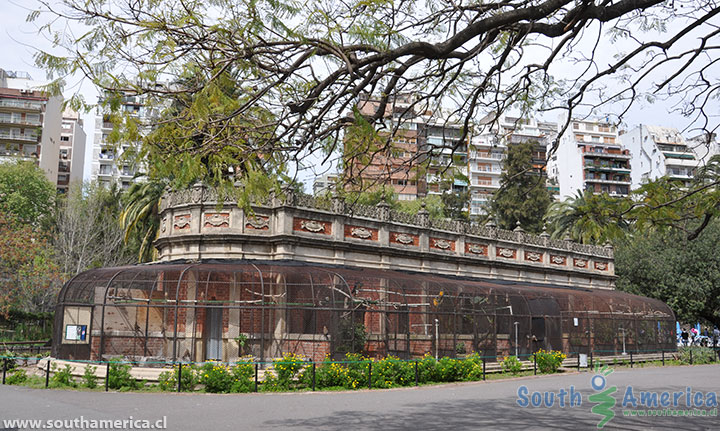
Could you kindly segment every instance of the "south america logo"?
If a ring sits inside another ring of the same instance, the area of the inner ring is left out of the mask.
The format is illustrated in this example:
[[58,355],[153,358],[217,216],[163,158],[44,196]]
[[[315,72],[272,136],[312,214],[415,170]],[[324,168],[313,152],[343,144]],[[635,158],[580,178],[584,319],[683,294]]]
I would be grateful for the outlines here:
[[597,404],[591,408],[591,413],[604,416],[597,424],[597,429],[602,429],[610,420],[614,418],[615,413],[612,409],[616,403],[616,399],[611,395],[617,391],[617,386],[607,387],[606,377],[614,371],[606,365],[602,365],[595,363],[595,373],[591,379],[591,386],[596,393],[588,397],[588,401]]

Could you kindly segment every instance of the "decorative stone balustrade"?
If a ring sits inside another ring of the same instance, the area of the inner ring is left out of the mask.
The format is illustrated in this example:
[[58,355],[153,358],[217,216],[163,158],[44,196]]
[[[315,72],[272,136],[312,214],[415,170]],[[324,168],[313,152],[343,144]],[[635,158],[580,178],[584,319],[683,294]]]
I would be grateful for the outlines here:
[[216,191],[197,185],[187,190],[165,193],[160,208],[161,223],[159,237],[155,243],[161,261],[181,259],[236,259],[291,260],[371,268],[396,269],[456,276],[547,283],[558,285],[612,289],[615,280],[612,248],[578,244],[574,242],[550,239],[547,234],[531,235],[519,229],[509,231],[475,223],[450,220],[432,220],[424,209],[413,215],[392,210],[383,202],[375,207],[347,204],[339,198],[321,199],[310,196],[287,193],[284,198],[271,197],[252,206],[253,212],[247,213],[231,198],[219,199]]

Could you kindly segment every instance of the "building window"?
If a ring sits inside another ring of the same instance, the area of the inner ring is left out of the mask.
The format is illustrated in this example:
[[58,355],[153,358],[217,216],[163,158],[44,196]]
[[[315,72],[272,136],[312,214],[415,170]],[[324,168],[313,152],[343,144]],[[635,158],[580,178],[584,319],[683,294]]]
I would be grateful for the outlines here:
[[69,137],[70,136],[61,136],[60,139],[61,141],[68,142],[70,140]]

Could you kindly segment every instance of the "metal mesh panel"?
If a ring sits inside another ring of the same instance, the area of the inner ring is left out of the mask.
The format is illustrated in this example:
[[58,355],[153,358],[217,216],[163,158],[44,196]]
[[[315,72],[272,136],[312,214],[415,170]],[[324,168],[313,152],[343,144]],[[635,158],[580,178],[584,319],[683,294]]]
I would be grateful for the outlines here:
[[242,261],[158,264],[92,270],[76,276],[61,290],[55,325],[61,328],[65,308],[85,304],[92,306],[92,324],[86,348],[66,345],[61,329],[56,329],[56,354],[97,358],[121,357],[139,361],[156,359],[201,361],[208,359],[234,360],[245,355],[264,361],[291,351],[319,361],[327,355],[337,358],[353,352],[376,356],[418,357],[424,355],[454,356],[475,351],[486,356],[527,355],[544,348],[574,353],[614,354],[622,351],[624,342],[626,351],[643,351],[673,348],[674,315],[663,302],[615,291],[576,289],[526,283],[476,279],[463,279],[383,270],[342,268],[287,262],[265,264]]

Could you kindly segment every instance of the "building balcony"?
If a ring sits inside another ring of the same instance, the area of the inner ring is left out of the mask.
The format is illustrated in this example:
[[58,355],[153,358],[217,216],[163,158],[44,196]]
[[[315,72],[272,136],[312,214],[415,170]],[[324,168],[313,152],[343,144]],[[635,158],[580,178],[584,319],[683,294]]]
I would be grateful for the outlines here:
[[474,153],[471,153],[470,159],[480,160],[495,160],[500,161],[504,159],[504,154],[494,153],[485,153],[478,152]]
[[588,158],[594,157],[606,159],[617,159],[628,160],[632,157],[629,153],[625,154],[621,153],[599,152],[583,151],[583,157]]
[[585,178],[584,182],[589,183],[597,183],[608,184],[625,185],[629,186],[631,183],[630,179],[624,180],[616,180],[593,178]]
[[21,127],[34,126],[36,127],[41,125],[41,120],[36,120],[24,119],[17,115],[0,114],[0,124],[8,125],[21,126]]
[[592,164],[586,164],[583,169],[590,171],[616,172],[619,173],[630,174],[631,172],[630,168],[624,167],[607,166]]
[[0,100],[0,109],[6,109],[16,111],[42,111],[43,103],[37,102],[30,102],[18,100],[9,100]]
[[18,133],[6,132],[0,132],[0,139],[5,140],[17,141],[22,142],[29,142],[38,143],[38,136],[36,135]]

